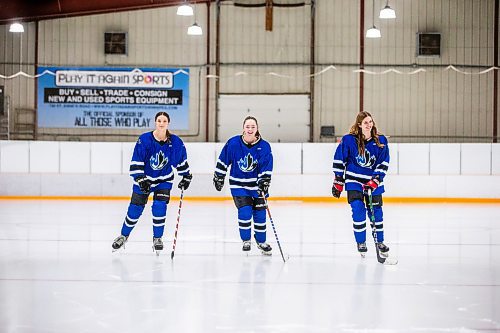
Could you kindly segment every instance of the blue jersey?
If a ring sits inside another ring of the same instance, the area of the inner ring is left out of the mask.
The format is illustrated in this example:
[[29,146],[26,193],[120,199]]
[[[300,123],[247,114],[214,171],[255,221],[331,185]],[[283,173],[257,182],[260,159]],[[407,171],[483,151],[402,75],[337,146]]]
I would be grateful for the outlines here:
[[345,171],[345,184],[346,190],[352,190],[363,191],[362,185],[367,183],[373,177],[378,176],[380,183],[376,190],[372,194],[377,195],[384,193],[384,189],[383,180],[387,172],[390,158],[389,155],[388,142],[385,136],[379,135],[379,141],[385,147],[378,147],[373,139],[365,141],[365,151],[363,157],[359,154],[356,138],[353,134],[348,134],[343,137],[334,154],[333,171],[336,176],[344,177]]
[[223,148],[217,161],[215,173],[218,177],[225,177],[230,166],[229,183],[232,196],[244,196],[259,197],[257,192],[258,188],[258,180],[262,178],[271,178],[273,166],[273,157],[269,143],[261,138],[255,143],[251,145],[244,142],[240,134],[229,139]]
[[135,146],[130,166],[130,174],[134,179],[134,188],[138,189],[138,185],[136,179],[140,176],[146,176],[151,182],[151,191],[154,191],[155,187],[166,189],[171,189],[174,178],[174,168],[181,177],[190,173],[185,146],[182,140],[178,136],[170,134],[168,141],[157,141],[153,135],[153,132],[146,132],[140,136]]

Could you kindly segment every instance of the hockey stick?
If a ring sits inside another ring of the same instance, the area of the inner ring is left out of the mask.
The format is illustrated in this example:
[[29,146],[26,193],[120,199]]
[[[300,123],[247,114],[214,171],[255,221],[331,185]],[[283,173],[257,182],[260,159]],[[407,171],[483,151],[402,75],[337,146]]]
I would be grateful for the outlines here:
[[[267,212],[271,223],[276,240],[282,257],[284,263],[286,262],[282,249],[280,243],[276,230],[271,214],[270,210],[268,206],[268,203],[265,197],[265,195],[266,194],[262,193],[262,197],[264,200]],[[286,258],[289,259],[289,257]]]
[[373,206],[372,197],[372,190],[368,188],[368,199],[370,214],[370,223],[372,231],[372,235],[374,240],[376,251],[377,259],[379,263],[389,265],[394,265],[398,263],[397,259],[391,258],[386,258],[382,256],[381,255],[378,246],[377,235],[375,221]]
[[177,220],[175,233],[174,235],[173,248],[171,254],[171,258],[173,261],[176,245],[177,237],[179,225],[181,211],[183,198],[183,193],[184,189],[181,189],[180,201],[179,204]]

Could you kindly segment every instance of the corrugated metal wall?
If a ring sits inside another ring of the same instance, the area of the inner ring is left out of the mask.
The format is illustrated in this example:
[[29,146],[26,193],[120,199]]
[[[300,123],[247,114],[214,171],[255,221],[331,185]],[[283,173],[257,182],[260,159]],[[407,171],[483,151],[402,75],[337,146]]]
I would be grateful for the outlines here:
[[[457,69],[475,74],[494,64],[494,0],[436,0],[418,1],[390,0],[389,4],[396,10],[397,20],[380,20],[377,13],[385,4],[386,0],[375,0],[374,23],[372,18],[372,1],[365,0],[365,32],[373,23],[381,30],[382,39],[365,39],[364,56],[366,70],[379,72],[392,68],[407,73],[422,67],[426,72],[412,75],[400,74],[364,75],[364,109],[372,112],[381,130],[396,142],[436,142],[491,141],[493,112],[493,73],[468,75],[445,68],[449,64],[459,65]],[[360,0],[316,0],[315,21],[315,71],[314,87],[310,87],[311,39],[311,4],[292,8],[273,7],[273,32],[265,31],[265,7],[247,8],[235,6],[230,2],[221,2],[219,46],[220,62],[219,93],[309,93],[314,89],[314,141],[331,141],[335,139],[320,138],[320,126],[334,125],[339,136],[348,130],[359,108],[359,73],[354,73],[360,61]],[[212,3],[210,9],[210,64],[207,64],[207,36],[191,38],[185,31],[194,18],[176,16],[174,7],[42,21],[39,22],[39,36],[38,65],[75,66],[169,66],[190,67],[192,75],[190,89],[191,129],[186,140],[205,141],[206,66],[210,67],[210,74],[215,74],[217,11],[216,4]],[[0,74],[12,74],[19,68],[19,44],[5,25],[0,31]],[[8,94],[16,107],[34,107],[34,82],[28,79],[15,79],[5,83]],[[442,54],[440,58],[416,58],[416,32],[440,32],[442,36]],[[130,53],[127,57],[103,55],[103,35],[104,31],[128,31]],[[23,62],[34,64],[35,24],[31,23],[23,36]],[[217,80],[212,78],[209,87],[209,140],[214,140],[215,124],[215,85]],[[196,19],[207,32],[207,4],[195,5]],[[81,136],[81,140],[134,140],[130,137],[100,138],[104,131],[79,132],[95,136]],[[43,130],[41,138],[60,139],[76,130]],[[33,66],[24,65],[24,72],[33,72]],[[130,130],[112,133],[131,134]],[[330,65],[337,67],[323,72]]]
[[[204,111],[202,107],[205,103],[205,73],[206,45],[205,38],[188,36],[187,29],[194,21],[193,17],[176,16],[176,7],[161,8],[54,20],[41,21],[39,27],[39,65],[44,66],[53,66],[150,67],[190,67],[190,131],[176,131],[188,140],[199,140],[201,136],[201,129],[204,125]],[[100,140],[111,141],[133,140],[143,130],[113,130],[114,137],[104,137],[111,131],[96,129],[47,129],[39,130],[39,138],[57,138],[64,134],[78,133],[83,140]],[[104,55],[104,32],[128,32],[128,56]],[[201,26],[206,27],[206,5],[196,6],[196,20]]]
[[[9,116],[9,121],[10,132],[15,131],[22,133],[21,138],[32,139],[34,134],[35,101],[34,97],[35,93],[35,85],[34,80],[21,75],[8,79],[4,79],[0,78],[0,85],[5,86],[5,104],[6,112]],[[23,72],[29,75],[34,75],[36,26],[35,23],[24,24],[25,33],[13,33],[9,32],[9,26],[0,26],[0,74],[6,76],[13,76],[19,72]]]
[[[373,22],[372,1],[365,1],[365,26],[367,30],[373,23],[381,30],[382,39],[365,39],[365,69],[378,73],[391,68],[407,73],[423,67],[427,72],[411,75],[389,73],[382,75],[364,75],[364,109],[372,112],[381,130],[399,142],[435,142],[490,141],[492,132],[492,110],[493,74],[471,75],[460,74],[452,70],[444,70],[447,64],[463,65],[459,70],[476,73],[487,68],[476,68],[476,66],[493,66],[493,26],[494,1],[440,1],[389,1],[391,7],[396,10],[397,16],[396,20],[383,20],[378,18],[378,13],[386,2],[377,0],[375,4],[375,18]],[[352,69],[348,64],[358,62],[359,1],[351,1],[347,7],[345,1],[318,2],[318,18],[320,27],[327,25],[333,36],[329,39],[318,37],[319,62],[324,63],[334,62],[339,70],[318,80],[317,97],[327,108],[322,107],[319,112],[322,123],[335,125],[338,135],[347,132],[359,108],[358,99],[358,81],[349,74]],[[425,58],[416,56],[416,32],[440,32],[442,36],[442,53],[440,58]],[[331,91],[325,86],[337,89],[332,96],[325,96],[320,92]],[[340,13],[329,24],[325,22],[329,17],[328,13]],[[339,26],[346,27],[342,33],[335,29]],[[329,48],[333,56],[328,55]]]
[[[310,41],[310,22],[307,7],[286,8],[274,7],[273,32],[265,31],[265,7],[249,8],[236,7],[231,4],[222,4],[220,10],[220,56],[221,68],[220,93],[309,93],[309,67],[300,64],[308,64],[310,60],[309,49]],[[271,73],[279,74],[283,76],[276,76]]]

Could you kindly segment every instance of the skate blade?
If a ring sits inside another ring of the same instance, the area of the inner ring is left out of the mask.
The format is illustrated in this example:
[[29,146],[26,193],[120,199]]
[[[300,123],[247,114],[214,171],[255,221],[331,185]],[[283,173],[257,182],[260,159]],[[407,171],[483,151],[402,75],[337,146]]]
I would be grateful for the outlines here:
[[388,258],[389,257],[389,253],[387,251],[386,253],[380,252],[380,256],[384,258]]
[[114,253],[125,249],[125,248],[124,244],[123,246],[117,249],[112,248],[112,253]]
[[359,253],[362,258],[365,258],[366,257],[366,253]]
[[153,248],[153,252],[155,252],[158,257],[160,253],[163,249],[156,249],[153,245],[152,250]]
[[391,257],[387,257],[384,262],[383,264],[386,265],[394,265],[398,264],[398,260],[395,258]]
[[272,256],[272,252],[266,252],[261,250],[262,255],[267,256]]

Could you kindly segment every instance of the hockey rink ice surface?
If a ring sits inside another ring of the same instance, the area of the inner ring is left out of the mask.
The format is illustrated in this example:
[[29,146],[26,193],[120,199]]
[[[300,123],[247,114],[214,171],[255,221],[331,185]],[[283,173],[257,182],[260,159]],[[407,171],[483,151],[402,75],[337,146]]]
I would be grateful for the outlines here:
[[270,201],[271,212],[285,256],[291,256],[284,265],[270,223],[266,234],[273,249],[272,257],[263,257],[253,245],[250,255],[242,254],[236,219],[236,209],[231,201],[184,201],[174,261],[170,257],[179,201],[173,199],[169,206],[165,238],[165,250],[159,257],[152,252],[151,200],[124,250],[112,254],[111,243],[120,231],[128,201],[54,200],[0,200],[0,333],[97,332],[432,332],[500,332],[500,204],[416,204],[384,203],[384,228],[391,255],[400,259],[396,267],[378,264],[370,235],[367,258],[361,258],[355,248],[349,207],[346,202],[328,203],[309,203],[298,201]]

